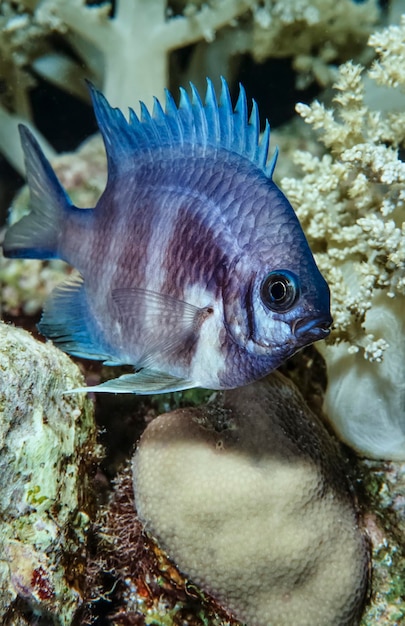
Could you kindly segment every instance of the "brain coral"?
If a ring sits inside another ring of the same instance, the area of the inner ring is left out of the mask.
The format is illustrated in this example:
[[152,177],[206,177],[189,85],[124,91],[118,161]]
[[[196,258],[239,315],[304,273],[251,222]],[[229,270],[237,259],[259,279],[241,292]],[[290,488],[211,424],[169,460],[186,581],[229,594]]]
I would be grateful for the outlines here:
[[368,556],[366,545],[359,527],[340,458],[333,441],[292,385],[276,372],[265,381],[225,393],[223,404],[175,411],[152,420],[142,437],[133,462],[135,500],[139,516],[148,532],[154,536],[182,571],[235,617],[250,626],[326,626],[346,626],[359,623],[367,584]]

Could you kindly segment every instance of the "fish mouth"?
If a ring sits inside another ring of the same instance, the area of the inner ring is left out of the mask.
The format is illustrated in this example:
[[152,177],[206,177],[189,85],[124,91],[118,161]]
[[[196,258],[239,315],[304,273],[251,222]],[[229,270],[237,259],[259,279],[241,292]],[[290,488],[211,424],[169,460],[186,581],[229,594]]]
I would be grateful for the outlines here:
[[297,340],[314,341],[326,338],[330,333],[330,327],[333,321],[330,315],[327,315],[313,319],[301,318],[295,321],[292,327],[292,331]]

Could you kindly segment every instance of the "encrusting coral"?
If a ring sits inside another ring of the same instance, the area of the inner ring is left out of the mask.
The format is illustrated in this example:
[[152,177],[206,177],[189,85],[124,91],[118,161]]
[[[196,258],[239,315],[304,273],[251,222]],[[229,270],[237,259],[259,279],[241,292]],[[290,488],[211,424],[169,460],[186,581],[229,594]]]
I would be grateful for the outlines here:
[[240,626],[238,622],[232,619],[210,598],[197,589],[194,584],[182,575],[176,566],[151,538],[146,535],[135,509],[131,467],[129,463],[118,475],[114,483],[114,492],[107,506],[103,509],[98,522],[96,549],[89,562],[87,572],[87,595],[82,624],[98,624],[98,619],[102,614],[113,626],[142,626],[147,623],[157,626],[173,626],[181,624],[185,626]]
[[[341,438],[365,455],[375,458],[405,459],[405,372],[403,366],[405,355],[405,324],[403,312],[405,305],[405,165],[400,156],[405,139],[405,90],[405,15],[400,26],[391,26],[371,36],[369,43],[377,51],[377,58],[368,71],[350,61],[340,67],[335,87],[334,110],[316,101],[311,105],[297,104],[297,111],[317,131],[328,151],[321,158],[306,152],[296,152],[294,158],[304,172],[304,178],[284,178],[281,185],[295,207],[320,267],[331,287],[334,328],[327,346],[319,346],[327,362],[329,384],[324,409]],[[385,87],[387,100],[392,100],[394,109],[384,112],[372,109],[374,83]],[[369,79],[366,93],[364,77]]]
[[90,472],[97,455],[96,432],[91,401],[84,395],[63,395],[63,390],[82,384],[82,377],[76,365],[50,344],[45,345],[35,340],[29,333],[0,322],[0,569],[0,621],[3,626],[20,626],[37,623],[51,623],[57,626],[71,626],[82,603],[87,537],[92,500],[90,485]]

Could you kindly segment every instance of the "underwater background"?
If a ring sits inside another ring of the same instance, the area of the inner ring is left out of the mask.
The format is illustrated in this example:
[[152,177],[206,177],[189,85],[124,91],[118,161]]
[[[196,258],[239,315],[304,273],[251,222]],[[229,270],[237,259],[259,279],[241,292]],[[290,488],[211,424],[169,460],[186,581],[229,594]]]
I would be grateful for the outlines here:
[[[0,259],[0,466],[3,478],[0,490],[0,622],[6,625],[45,624],[266,625],[405,624],[405,318],[405,162],[405,0],[355,2],[351,0],[219,0],[208,2],[125,0],[100,3],[81,0],[0,0],[0,218],[3,231],[28,211],[29,200],[18,130],[21,121],[32,130],[75,205],[93,207],[106,186],[106,162],[84,79],[88,79],[125,113],[141,100],[149,107],[169,88],[174,97],[192,81],[203,95],[208,76],[219,94],[221,75],[227,79],[235,105],[240,83],[258,104],[262,128],[267,117],[271,125],[271,145],[281,150],[274,178],[293,205],[320,268],[331,289],[334,324],[329,339],[301,352],[281,367],[285,379],[269,377],[273,401],[268,403],[269,388],[259,386],[245,409],[246,448],[262,459],[263,450],[248,438],[269,418],[275,432],[289,433],[276,450],[281,463],[266,465],[270,483],[280,491],[276,505],[263,485],[256,501],[248,499],[247,469],[237,463],[219,467],[211,485],[202,467],[192,464],[172,433],[173,456],[165,467],[142,442],[154,441],[151,427],[158,415],[171,410],[205,425],[212,419],[217,434],[238,422],[238,409],[249,396],[213,396],[211,391],[194,390],[158,396],[62,395],[67,388],[98,384],[111,376],[109,368],[92,361],[68,358],[40,336],[36,329],[46,297],[72,270],[62,262]],[[223,509],[223,518],[233,517],[244,535],[222,525],[222,516],[216,517],[216,534],[224,533],[224,568],[212,577],[214,554],[222,548],[211,544],[207,516]],[[263,529],[268,527],[274,508],[281,513],[271,523],[282,526],[295,521],[283,537],[287,550],[266,561],[272,539],[252,523],[264,511]],[[330,618],[319,612],[334,589],[354,588],[351,609],[343,616],[330,600]],[[290,590],[312,580],[298,599],[299,617],[291,618],[289,591],[276,585],[285,569],[301,573],[286,579]],[[300,499],[303,492],[311,503],[311,526],[321,534],[295,542],[305,528]],[[178,463],[177,476],[162,491],[174,505],[165,511],[162,493],[156,489],[157,504],[149,499],[162,478]],[[178,494],[190,493],[184,508],[198,511],[200,492],[201,516],[187,522]],[[318,456],[310,450],[315,436],[308,424],[323,424]],[[275,588],[276,617],[266,617],[269,588]],[[332,571],[330,585],[323,588],[313,571]],[[201,504],[209,502],[216,484],[223,490],[207,513]],[[196,557],[200,540],[209,552],[208,564]],[[221,575],[236,588],[240,605],[229,594]],[[218,434],[214,449],[235,445]],[[343,504],[335,510],[325,503],[324,493]],[[197,476],[196,484],[182,484],[181,475]],[[290,394],[292,380],[305,400]],[[290,477],[290,469],[299,457],[298,474]],[[359,534],[344,534],[344,521]],[[189,548],[184,555],[172,539]],[[238,496],[226,506],[230,492]],[[317,549],[323,541],[330,550]]]

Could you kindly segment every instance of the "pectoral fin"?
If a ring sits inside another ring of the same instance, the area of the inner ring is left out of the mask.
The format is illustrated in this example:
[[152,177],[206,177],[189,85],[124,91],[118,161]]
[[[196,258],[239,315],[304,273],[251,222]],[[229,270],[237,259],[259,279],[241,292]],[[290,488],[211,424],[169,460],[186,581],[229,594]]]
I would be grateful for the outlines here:
[[135,318],[142,328],[142,345],[143,351],[136,363],[137,368],[158,371],[163,361],[171,360],[175,361],[180,352],[196,343],[201,324],[214,310],[209,306],[201,308],[167,295],[140,288],[126,288],[113,290],[112,296],[117,308],[118,315],[124,325],[130,318]]

